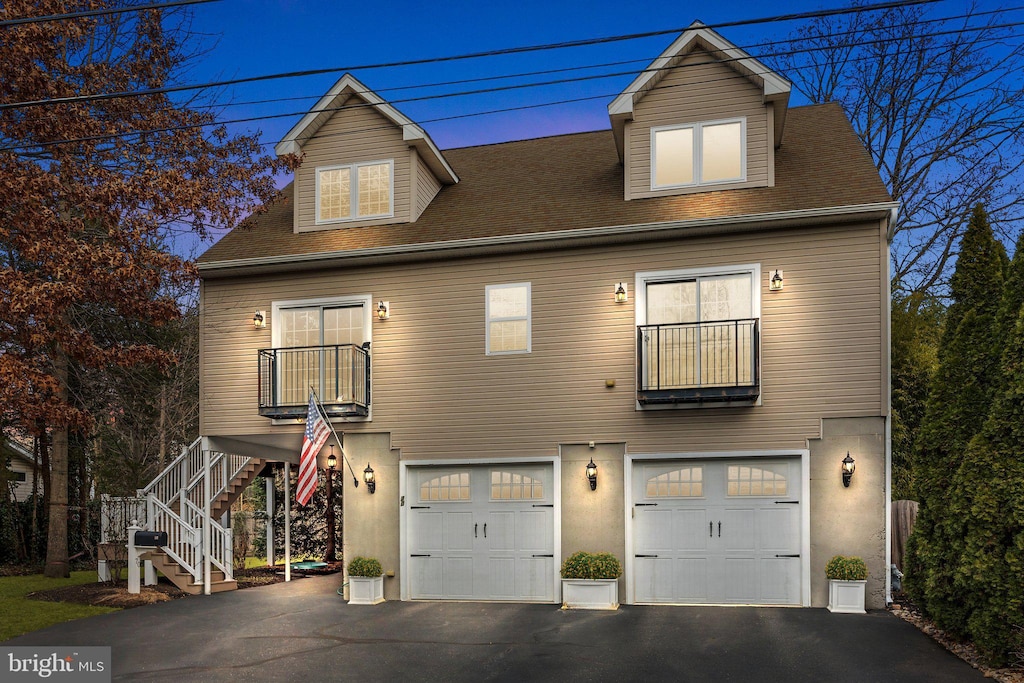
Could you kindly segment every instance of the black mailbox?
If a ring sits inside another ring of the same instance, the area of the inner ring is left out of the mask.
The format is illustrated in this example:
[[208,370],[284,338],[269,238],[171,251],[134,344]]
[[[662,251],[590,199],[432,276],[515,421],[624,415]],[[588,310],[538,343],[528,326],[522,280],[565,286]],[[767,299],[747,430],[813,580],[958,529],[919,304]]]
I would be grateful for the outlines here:
[[164,531],[135,531],[135,546],[145,546],[162,547],[167,545],[167,533]]

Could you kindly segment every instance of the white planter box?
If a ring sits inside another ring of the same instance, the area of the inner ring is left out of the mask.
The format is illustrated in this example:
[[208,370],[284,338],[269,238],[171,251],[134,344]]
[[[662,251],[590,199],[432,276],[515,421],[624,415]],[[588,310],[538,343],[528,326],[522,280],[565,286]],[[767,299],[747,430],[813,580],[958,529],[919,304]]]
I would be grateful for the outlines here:
[[578,579],[562,579],[563,608],[572,609],[618,610],[618,579],[600,579],[596,580]]
[[375,605],[384,602],[383,591],[383,577],[359,577],[349,576],[349,604],[354,604]]
[[855,581],[829,580],[829,597],[828,610],[835,613],[848,613],[865,614],[865,592],[866,580]]

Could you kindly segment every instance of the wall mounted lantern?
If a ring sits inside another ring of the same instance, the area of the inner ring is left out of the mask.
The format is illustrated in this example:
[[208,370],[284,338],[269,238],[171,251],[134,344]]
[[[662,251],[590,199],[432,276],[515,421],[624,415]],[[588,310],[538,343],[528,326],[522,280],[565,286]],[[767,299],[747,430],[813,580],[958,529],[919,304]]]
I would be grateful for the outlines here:
[[257,329],[261,329],[266,327],[266,321],[264,311],[256,310],[252,319],[254,328]]
[[591,491],[596,490],[597,484],[597,467],[592,458],[586,467],[586,475],[589,481]]
[[619,282],[616,287],[614,291],[614,298],[617,303],[624,303],[628,301],[628,293],[626,285],[624,282]]
[[375,492],[376,485],[374,471],[368,462],[367,468],[364,469],[363,474],[364,481],[370,494],[376,493]]
[[385,320],[389,319],[390,315],[390,302],[381,300],[377,305],[377,316],[379,320]]
[[783,271],[780,269],[776,269],[771,275],[769,283],[769,291],[782,291],[784,282],[783,275]]
[[848,452],[842,463],[842,478],[844,487],[849,487],[852,476],[855,470],[855,462]]

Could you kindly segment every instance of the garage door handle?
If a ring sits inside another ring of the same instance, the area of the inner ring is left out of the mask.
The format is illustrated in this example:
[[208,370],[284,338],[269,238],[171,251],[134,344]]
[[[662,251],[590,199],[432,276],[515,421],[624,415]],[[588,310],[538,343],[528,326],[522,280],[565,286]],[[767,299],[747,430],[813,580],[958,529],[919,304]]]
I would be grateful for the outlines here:
[[410,510],[411,509],[415,510],[416,509],[430,509],[430,506],[411,506]]
[[713,522],[709,522],[709,537],[712,537],[713,535],[713,527],[714,523]]
[[635,507],[650,506],[656,506],[659,504],[655,503],[635,503]]
[[411,554],[410,557],[430,557],[433,555],[427,554]]
[[778,558],[798,558],[802,556],[799,554],[776,554],[775,557]]
[[718,525],[718,537],[721,537],[721,530],[722,524],[719,520]]
[[554,558],[553,554],[535,554],[531,557],[536,558],[549,557]]
[[552,504],[533,504],[532,507],[549,507],[553,508],[555,506]]
[[487,523],[485,523],[483,527],[484,538],[487,538]]
[[637,554],[636,553],[635,558],[657,558],[660,556],[656,555]]
[[477,534],[478,524],[475,523],[474,526],[474,538],[477,538]]
[[777,501],[779,500],[773,502],[776,504],[799,504],[799,501],[794,500],[792,501]]

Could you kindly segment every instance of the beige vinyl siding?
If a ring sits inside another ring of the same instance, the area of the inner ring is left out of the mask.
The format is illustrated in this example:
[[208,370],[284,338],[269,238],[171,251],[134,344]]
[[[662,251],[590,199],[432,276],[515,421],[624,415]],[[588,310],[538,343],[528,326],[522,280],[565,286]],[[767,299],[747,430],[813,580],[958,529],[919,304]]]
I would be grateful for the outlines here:
[[[763,103],[761,90],[747,78],[725,64],[716,62],[707,52],[696,50],[683,57],[678,67],[668,72],[635,106],[633,120],[626,124],[627,182],[627,199],[747,187],[761,187],[769,185],[769,165],[773,163],[767,107]],[[651,191],[651,127],[746,117],[746,181]]]
[[[15,474],[19,473],[24,475],[24,481],[13,483],[13,493],[15,501],[25,501],[31,496],[33,485],[33,467],[31,463],[26,461],[19,457],[11,457],[10,465],[8,469]],[[42,493],[42,485],[38,488]]]
[[[348,105],[336,112],[303,148],[304,158],[301,167],[295,171],[296,205],[296,232],[339,229],[410,221],[411,201],[410,157],[408,145],[404,140],[401,129],[388,119],[356,98],[351,98]],[[394,159],[394,179],[393,216],[384,218],[316,224],[316,168],[319,167]]]
[[423,212],[441,189],[441,184],[436,178],[414,149],[412,153],[415,158],[415,195],[416,199],[411,220],[415,221]]
[[[880,229],[875,223],[856,226],[805,228],[524,254],[511,254],[233,280],[211,280],[204,282],[201,433],[205,435],[299,433],[300,425],[275,426],[257,414],[257,349],[270,345],[270,329],[255,331],[251,324],[252,309],[270,310],[272,300],[364,294],[392,302],[391,320],[372,322],[372,421],[345,423],[345,432],[389,432],[404,458],[554,456],[560,443],[625,442],[633,453],[806,447],[806,439],[818,437],[822,418],[884,415],[883,354]],[[761,263],[762,406],[649,411],[635,411],[635,291],[627,304],[615,304],[611,292],[616,281],[633,282],[635,272],[746,264]],[[532,282],[532,354],[485,356],[484,286],[509,282]],[[767,273],[776,267],[785,269],[785,290],[767,292]]]

